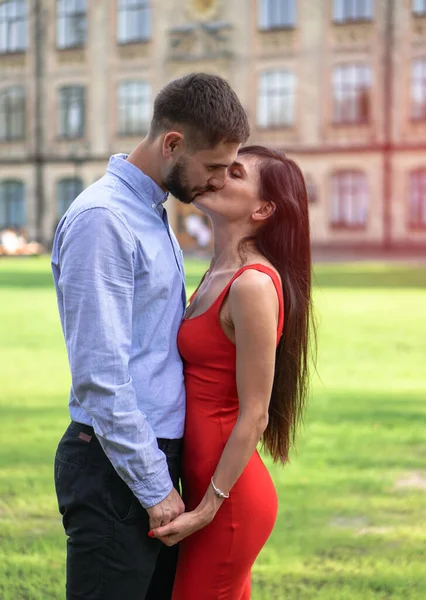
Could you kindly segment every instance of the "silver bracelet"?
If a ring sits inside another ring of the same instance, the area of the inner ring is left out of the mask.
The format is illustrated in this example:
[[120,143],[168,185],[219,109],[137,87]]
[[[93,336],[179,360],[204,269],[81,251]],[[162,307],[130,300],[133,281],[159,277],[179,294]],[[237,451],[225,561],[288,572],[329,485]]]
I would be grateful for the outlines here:
[[213,488],[215,493],[219,498],[223,499],[227,499],[230,497],[230,493],[226,494],[216,487],[213,480],[213,476],[211,479],[211,484]]

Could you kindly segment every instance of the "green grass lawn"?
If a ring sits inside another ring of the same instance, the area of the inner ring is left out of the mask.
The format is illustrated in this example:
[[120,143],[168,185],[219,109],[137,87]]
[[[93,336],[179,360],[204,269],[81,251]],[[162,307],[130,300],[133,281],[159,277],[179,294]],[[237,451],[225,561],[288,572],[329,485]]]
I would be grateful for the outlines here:
[[[269,464],[281,499],[279,517],[273,534],[256,563],[253,574],[253,600],[343,600],[426,599],[426,267],[353,264],[317,265],[315,299],[319,323],[319,361],[305,426],[297,454],[285,469]],[[54,496],[52,465],[56,445],[68,422],[67,396],[70,380],[47,257],[31,259],[0,259],[0,600],[43,600],[64,598],[65,539]],[[188,287],[193,289],[206,265],[201,262],[187,261]]]

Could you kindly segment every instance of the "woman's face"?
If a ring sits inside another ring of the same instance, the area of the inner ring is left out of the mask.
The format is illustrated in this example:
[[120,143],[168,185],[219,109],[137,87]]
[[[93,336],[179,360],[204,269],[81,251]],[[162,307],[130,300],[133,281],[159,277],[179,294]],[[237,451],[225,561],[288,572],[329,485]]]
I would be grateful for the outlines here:
[[211,217],[219,216],[231,222],[241,221],[242,222],[250,222],[252,215],[261,208],[264,203],[259,196],[259,171],[260,159],[253,155],[243,155],[237,157],[236,161],[231,164],[228,168],[223,188],[216,191],[208,191],[196,197],[194,204],[201,211]]

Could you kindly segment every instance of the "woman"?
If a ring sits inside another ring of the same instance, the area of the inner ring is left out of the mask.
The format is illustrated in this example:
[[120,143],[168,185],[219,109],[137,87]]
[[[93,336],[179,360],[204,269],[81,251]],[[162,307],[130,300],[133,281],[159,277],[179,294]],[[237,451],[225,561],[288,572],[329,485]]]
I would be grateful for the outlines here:
[[179,333],[179,347],[184,360],[187,395],[187,416],[184,442],[183,475],[184,502],[188,511],[169,524],[149,533],[169,545],[182,541],[172,600],[246,600],[250,598],[250,570],[256,558],[272,531],[277,513],[277,499],[274,485],[256,449],[259,439],[275,461],[286,462],[302,412],[306,395],[308,375],[307,363],[309,330],[311,323],[311,266],[307,194],[302,174],[297,165],[283,154],[257,145],[240,149],[238,160],[230,167],[224,188],[217,192],[205,192],[196,199],[195,205],[212,220],[214,235],[214,253],[210,268],[192,298]]

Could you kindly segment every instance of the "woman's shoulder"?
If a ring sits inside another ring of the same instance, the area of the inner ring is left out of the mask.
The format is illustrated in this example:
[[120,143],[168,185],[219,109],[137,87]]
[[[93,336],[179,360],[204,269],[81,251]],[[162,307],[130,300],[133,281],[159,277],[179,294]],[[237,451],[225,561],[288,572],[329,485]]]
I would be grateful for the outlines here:
[[[279,273],[271,264],[264,260],[263,262],[255,261],[246,264],[242,267],[243,271],[235,279],[232,283],[230,289],[230,296],[238,302],[251,302],[254,300],[260,301],[273,294],[276,298],[276,285],[280,280]],[[274,274],[278,280],[274,281],[273,279]]]
[[281,278],[279,273],[277,269],[273,266],[271,262],[261,255],[259,255],[251,259],[242,266],[243,272],[238,278],[244,275],[244,279],[252,279],[255,281],[260,280],[258,281],[265,280],[267,278],[271,279],[271,275],[275,275],[281,284]]

